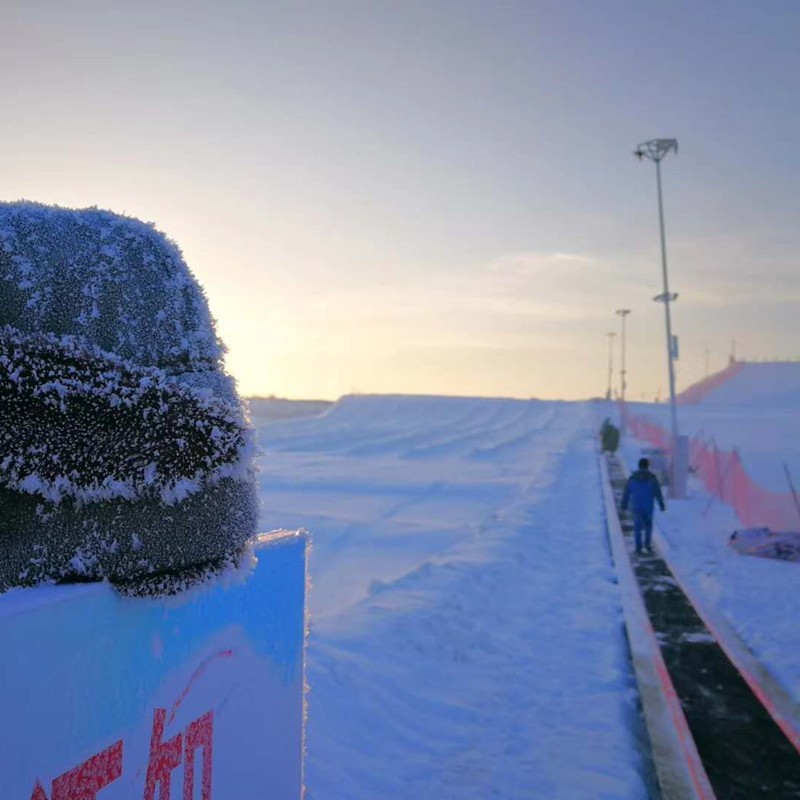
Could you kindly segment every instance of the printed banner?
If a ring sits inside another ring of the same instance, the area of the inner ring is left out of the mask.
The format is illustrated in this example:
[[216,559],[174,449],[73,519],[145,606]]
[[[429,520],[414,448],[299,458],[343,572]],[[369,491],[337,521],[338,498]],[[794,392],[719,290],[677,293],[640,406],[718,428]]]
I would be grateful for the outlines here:
[[19,800],[300,800],[302,781],[306,538],[293,533],[261,537],[254,551],[259,563],[248,576],[224,576],[170,598],[134,598],[121,596],[107,584],[49,587],[13,591],[0,596],[0,799]]

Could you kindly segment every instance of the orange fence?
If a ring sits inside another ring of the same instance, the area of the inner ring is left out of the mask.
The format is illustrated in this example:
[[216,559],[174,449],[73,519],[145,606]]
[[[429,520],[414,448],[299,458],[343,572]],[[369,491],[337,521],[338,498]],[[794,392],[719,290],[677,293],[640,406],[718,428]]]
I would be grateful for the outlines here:
[[[748,475],[742,463],[738,450],[720,450],[713,439],[706,439],[701,433],[691,438],[689,444],[690,471],[701,480],[710,494],[733,507],[743,524],[749,527],[766,526],[774,530],[797,528],[800,524],[800,509],[793,494],[773,492],[763,488]],[[670,450],[670,436],[665,429],[641,416],[630,414],[625,407],[623,413],[626,428],[634,437],[666,450]]]

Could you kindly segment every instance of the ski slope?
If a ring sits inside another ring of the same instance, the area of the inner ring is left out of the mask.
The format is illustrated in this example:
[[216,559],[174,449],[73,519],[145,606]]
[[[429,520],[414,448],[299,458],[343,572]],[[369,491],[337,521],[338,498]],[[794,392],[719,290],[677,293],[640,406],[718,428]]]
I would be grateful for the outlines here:
[[306,779],[309,798],[387,799],[428,798],[640,798],[646,795],[646,770],[638,739],[635,691],[623,634],[620,601],[606,539],[596,454],[596,410],[589,404],[484,399],[356,396],[343,399],[321,418],[276,421],[254,415],[264,451],[261,461],[262,529],[305,526],[313,533],[310,604],[312,624],[308,653],[309,708]]

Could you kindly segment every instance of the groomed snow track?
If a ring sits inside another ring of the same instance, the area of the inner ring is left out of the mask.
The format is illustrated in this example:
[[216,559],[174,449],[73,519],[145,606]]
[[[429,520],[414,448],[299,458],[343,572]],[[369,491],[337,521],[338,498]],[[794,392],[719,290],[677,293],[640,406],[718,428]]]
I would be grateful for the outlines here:
[[713,798],[741,800],[800,798],[800,755],[798,751],[797,710],[790,699],[724,624],[710,619],[682,586],[666,557],[667,544],[656,535],[657,554],[632,558],[631,525],[629,515],[618,508],[627,475],[617,456],[601,457],[609,536],[625,599],[626,625],[662,796],[666,798]]

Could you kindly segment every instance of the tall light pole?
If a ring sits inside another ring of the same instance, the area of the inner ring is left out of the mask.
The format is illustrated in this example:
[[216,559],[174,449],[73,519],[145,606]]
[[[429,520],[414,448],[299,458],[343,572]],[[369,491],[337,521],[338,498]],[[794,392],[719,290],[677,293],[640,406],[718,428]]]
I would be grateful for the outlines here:
[[620,397],[624,406],[626,386],[626,371],[625,367],[626,361],[626,330],[625,319],[627,315],[631,313],[630,309],[618,309],[614,312],[621,317],[621,358],[620,381]]
[[609,342],[608,374],[608,384],[606,396],[606,400],[611,400],[613,365],[613,338],[616,334],[613,332],[608,332],[607,335]]
[[659,215],[662,264],[663,293],[652,299],[664,302],[668,369],[669,378],[673,473],[672,478],[673,496],[682,496],[682,487],[677,486],[678,480],[677,472],[675,468],[679,433],[678,428],[675,391],[675,378],[674,361],[676,354],[671,325],[670,303],[677,299],[677,294],[670,293],[668,279],[660,164],[664,157],[670,152],[678,152],[678,144],[676,139],[653,139],[638,145],[633,154],[639,159],[646,158],[654,162],[656,166],[658,206]]

